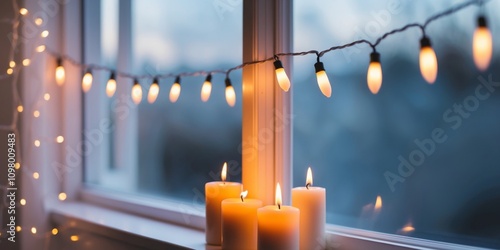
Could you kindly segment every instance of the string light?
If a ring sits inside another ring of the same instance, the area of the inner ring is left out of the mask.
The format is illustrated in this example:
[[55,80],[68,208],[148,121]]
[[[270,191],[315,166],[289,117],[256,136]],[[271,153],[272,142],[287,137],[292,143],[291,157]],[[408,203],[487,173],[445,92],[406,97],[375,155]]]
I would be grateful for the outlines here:
[[160,88],[159,90],[159,88],[158,79],[155,77],[149,89],[148,94],[147,101],[151,104],[155,102],[158,96]]
[[134,79],[134,83],[131,92],[131,94],[133,102],[137,105],[141,103],[143,93],[142,92],[142,88],[137,79]]
[[169,98],[172,103],[175,103],[178,99],[180,95],[181,89],[180,81],[180,77],[178,76],[177,76],[174,83],[171,88],[170,91]]
[[420,41],[421,48],[420,53],[419,60],[420,70],[423,77],[429,84],[433,84],[436,79],[438,70],[438,66],[436,54],[432,48],[430,40],[428,37],[424,36]]
[[85,93],[86,93],[91,89],[92,85],[93,77],[89,68],[84,75],[82,79],[82,88]]
[[56,137],[56,142],[60,144],[60,143],[64,142],[64,137],[60,135]]
[[29,66],[31,61],[29,60],[31,59],[24,59],[22,62],[23,66]]
[[28,14],[28,10],[25,8],[21,8],[19,12],[20,14],[24,16]]
[[204,102],[208,101],[209,98],[211,93],[212,87],[211,81],[212,79],[212,75],[210,74],[208,74],[202,86],[201,95],[201,100]]
[[16,62],[14,61],[10,61],[9,63],[9,67],[14,68],[16,66]]
[[324,95],[329,98],[331,95],[331,85],[327,75],[325,71],[323,63],[319,61],[319,56],[318,59],[314,66],[315,68],[317,78],[317,82],[320,89],[323,94]]
[[65,70],[62,64],[62,60],[63,59],[59,58],[57,60],[57,66],[55,72],[55,76],[56,82],[58,86],[62,86],[64,84],[65,78]]
[[43,19],[41,18],[36,18],[35,21],[34,21],[37,26],[41,26],[43,23]]
[[59,192],[58,198],[61,202],[62,201],[66,200],[67,196],[66,193],[62,192],[60,194]]
[[22,113],[24,109],[25,108],[21,105],[18,105],[17,107],[17,111],[20,113]]
[[22,228],[21,226],[16,226],[16,231],[19,232],[23,229]]
[[278,83],[281,89],[285,91],[286,92],[288,92],[289,89],[291,84],[290,85],[290,81],[283,67],[282,63],[276,55],[275,59],[277,59],[274,62],[275,71]]
[[33,178],[35,179],[39,179],[39,173],[38,172],[34,172],[33,174]]
[[20,199],[20,205],[24,205],[22,206],[26,205],[26,201],[23,197],[23,199]]
[[8,68],[6,72],[9,76],[10,75],[13,73],[13,69],[12,68]]
[[46,48],[46,46],[45,45],[41,45],[37,47],[36,50],[38,52],[44,52]]
[[50,99],[50,94],[49,93],[45,93],[44,96],[44,100],[49,101]]
[[476,67],[481,71],[485,71],[488,67],[490,63],[492,55],[493,47],[492,36],[490,31],[487,26],[486,18],[483,16],[478,16],[478,26],[474,33],[473,38],[473,56]]
[[383,76],[382,73],[382,69],[380,61],[380,54],[375,51],[370,54],[370,63],[368,68],[367,77],[367,82],[369,90],[374,94],[377,94],[381,88]]
[[54,235],[54,236],[58,234],[59,230],[57,228],[53,228],[51,231],[52,235]]
[[116,85],[115,74],[116,73],[112,72],[108,81],[107,80],[106,88],[106,92],[107,96],[111,98],[114,94],[116,91]]
[[32,227],[31,229],[31,233],[34,234],[38,233],[37,232],[37,231],[36,227]]
[[77,235],[71,235],[70,238],[71,241],[75,242],[79,240],[79,236]]
[[16,170],[20,169],[21,165],[18,161],[16,164],[15,162],[15,168]]
[[36,147],[40,147],[41,143],[39,140],[35,140],[34,143],[34,144]]
[[40,116],[40,112],[37,110],[36,109],[33,113],[33,115],[36,119],[37,118]]
[[235,91],[233,87],[229,78],[230,77],[226,77],[225,82],[226,87],[225,90],[225,94],[226,100],[228,104],[230,107],[234,107],[236,100],[236,96]]
[[44,38],[48,37],[49,33],[49,31],[48,30],[44,30],[43,32],[42,30],[41,37]]

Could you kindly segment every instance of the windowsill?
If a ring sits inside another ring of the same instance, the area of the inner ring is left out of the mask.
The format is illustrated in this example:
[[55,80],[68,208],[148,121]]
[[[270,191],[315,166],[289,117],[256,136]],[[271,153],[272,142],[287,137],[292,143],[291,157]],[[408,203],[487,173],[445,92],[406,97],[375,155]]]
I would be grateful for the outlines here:
[[[51,205],[51,221],[61,228],[75,228],[88,231],[128,244],[138,245],[146,249],[194,249],[217,250],[221,247],[205,245],[205,233],[201,230],[144,217],[97,206],[82,202],[58,202]],[[355,229],[332,225],[328,225],[327,229],[328,239],[328,249],[382,249],[387,250],[422,249],[485,249],[483,248],[469,247],[442,242],[431,241],[395,235],[391,235],[375,232]]]

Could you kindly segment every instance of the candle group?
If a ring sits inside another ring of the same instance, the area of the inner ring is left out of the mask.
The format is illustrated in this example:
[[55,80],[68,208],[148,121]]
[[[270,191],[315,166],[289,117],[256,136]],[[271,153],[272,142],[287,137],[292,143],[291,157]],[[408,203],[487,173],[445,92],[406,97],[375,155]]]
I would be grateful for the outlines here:
[[227,164],[224,165],[221,175],[222,181],[210,182],[205,185],[206,199],[206,243],[212,245],[221,245],[223,250],[230,250],[234,249],[241,250],[247,249],[300,250],[321,249],[324,245],[324,236],[326,212],[325,188],[312,187],[312,174],[309,167],[306,180],[306,187],[300,187],[292,189],[292,206],[282,206],[281,189],[277,182],[275,197],[275,204],[263,207],[261,200],[251,199],[246,199],[247,191],[241,192],[241,183],[225,182]]

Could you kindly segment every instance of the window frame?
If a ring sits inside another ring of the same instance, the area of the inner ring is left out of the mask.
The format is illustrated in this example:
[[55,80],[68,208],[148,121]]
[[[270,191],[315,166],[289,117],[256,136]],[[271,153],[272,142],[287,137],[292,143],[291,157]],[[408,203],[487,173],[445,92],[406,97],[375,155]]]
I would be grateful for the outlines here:
[[[58,121],[66,141],[61,144],[49,144],[47,149],[55,154],[36,153],[27,155],[23,165],[29,164],[32,170],[42,173],[39,181],[43,187],[34,191],[28,188],[22,189],[22,195],[34,205],[23,207],[22,220],[35,223],[42,228],[49,228],[51,222],[48,218],[50,213],[62,214],[61,209],[52,209],[50,207],[69,208],[69,204],[82,203],[146,217],[152,217],[166,223],[172,223],[203,230],[205,221],[203,211],[179,206],[180,203],[146,198],[130,197],[121,194],[103,190],[83,183],[83,165],[90,165],[91,161],[82,156],[75,165],[66,157],[67,149],[81,147],[84,129],[82,93],[80,83],[83,72],[78,68],[66,62],[67,82],[59,91],[54,85],[50,77],[55,67],[55,60],[50,56],[43,54],[37,60],[32,60],[32,65],[23,71],[23,86],[29,86],[33,76],[48,75],[48,77],[41,77],[43,85],[49,90],[61,94],[62,98],[55,98],[54,102],[64,109],[54,109],[46,110],[51,116],[47,117],[43,116],[39,119],[45,126],[40,128],[46,132],[58,132],[49,124]],[[279,91],[271,64],[260,64],[243,68],[243,141],[248,140],[250,146],[242,149],[243,159],[243,184],[251,190],[251,196],[259,198],[268,204],[273,203],[274,185],[279,180],[282,184],[285,203],[289,203],[292,177],[292,149],[291,120],[287,120],[291,113],[291,92],[285,93]],[[286,52],[292,48],[292,1],[282,0],[273,1],[263,0],[243,1],[244,31],[244,61],[259,59],[280,52]],[[327,242],[333,243],[327,247],[377,249],[483,249],[479,248],[376,232],[327,224]],[[47,27],[55,38],[48,41],[47,46],[51,48],[63,48],[60,52],[68,55],[75,59],[90,58],[96,55],[80,54],[86,41],[82,34],[83,29],[90,29],[83,17],[83,9],[99,1],[74,0],[60,5],[60,15],[56,15],[48,22]],[[32,152],[32,141],[36,138],[29,125],[35,119],[25,111],[22,115],[23,152]],[[22,245],[28,249],[36,248],[44,239],[36,239],[32,234],[21,234]],[[62,161],[67,167],[61,176],[50,174],[53,170],[53,157]],[[25,98],[36,98],[37,92],[34,88],[22,87],[22,93]],[[44,9],[36,1],[26,1],[26,7],[35,13]],[[262,146],[262,134],[272,131],[271,144]],[[24,55],[32,55],[29,49],[36,43],[28,40],[23,49]],[[63,191],[68,195],[67,201],[61,203],[56,200],[57,194]],[[95,86],[103,85],[106,76],[96,76]],[[30,175],[22,175],[23,184],[31,182]],[[118,65],[119,70],[129,70],[131,65]],[[290,62],[283,58],[286,68],[290,72]],[[119,3],[127,3],[130,9],[131,0],[123,0]],[[252,151],[256,151],[257,155],[249,159]],[[96,46],[93,52],[101,53]]]

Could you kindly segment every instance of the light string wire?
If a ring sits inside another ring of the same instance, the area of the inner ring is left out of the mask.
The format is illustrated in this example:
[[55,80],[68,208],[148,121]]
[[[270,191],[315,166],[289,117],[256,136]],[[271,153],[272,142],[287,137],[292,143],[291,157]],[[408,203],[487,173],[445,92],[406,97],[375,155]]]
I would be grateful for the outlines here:
[[100,65],[82,63],[66,55],[62,55],[51,49],[47,49],[47,52],[54,57],[59,58],[83,69],[100,70],[115,72],[116,76],[132,79],[160,79],[180,77],[187,77],[206,76],[210,74],[225,74],[227,79],[232,71],[238,70],[250,65],[259,64],[279,59],[279,57],[287,57],[304,56],[314,54],[317,56],[317,61],[326,54],[333,51],[340,50],[361,44],[366,44],[370,46],[375,53],[376,51],[376,47],[384,40],[390,36],[399,33],[401,33],[416,26],[422,30],[423,36],[425,36],[425,30],[429,24],[444,17],[449,16],[461,10],[476,4],[481,7],[491,0],[472,0],[467,2],[460,4],[429,17],[423,24],[417,23],[411,23],[399,28],[390,31],[377,38],[374,43],[364,39],[362,39],[341,45],[331,47],[321,51],[313,50],[298,52],[286,52],[278,53],[264,59],[245,62],[241,64],[225,70],[214,70],[208,71],[204,70],[191,72],[161,74],[154,76],[143,74],[145,75],[136,75],[125,72],[119,71],[113,68]]

